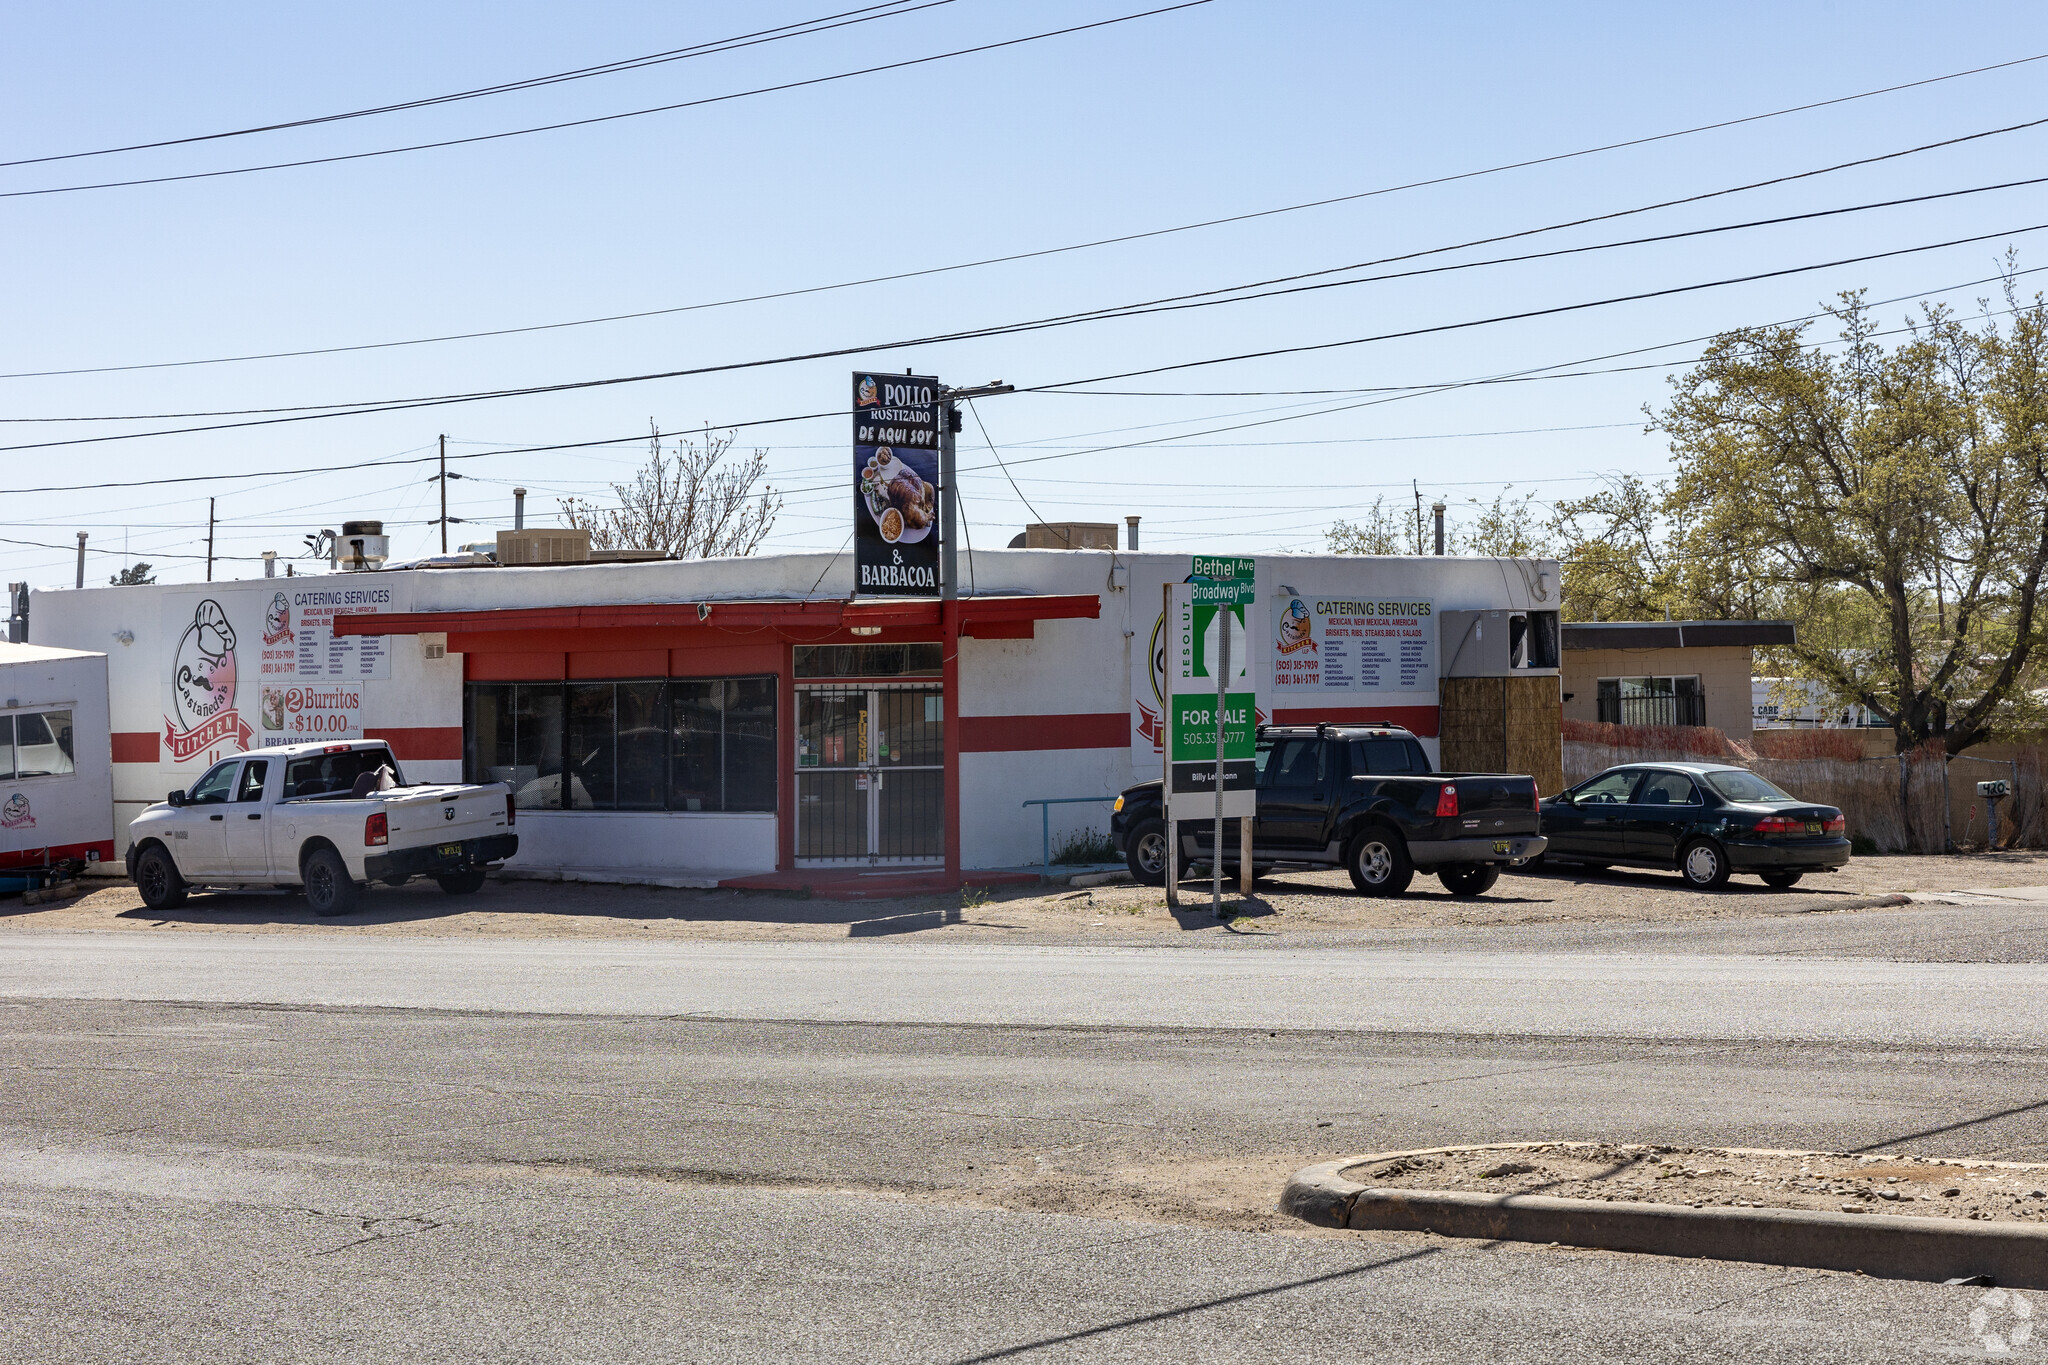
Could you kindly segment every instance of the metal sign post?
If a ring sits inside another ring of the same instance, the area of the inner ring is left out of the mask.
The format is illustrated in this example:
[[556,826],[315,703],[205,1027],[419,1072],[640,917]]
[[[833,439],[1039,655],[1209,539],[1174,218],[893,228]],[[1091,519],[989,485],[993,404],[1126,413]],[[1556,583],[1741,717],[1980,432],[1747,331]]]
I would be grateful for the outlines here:
[[[1256,813],[1256,780],[1250,633],[1238,640],[1245,608],[1254,602],[1253,561],[1244,558],[1196,556],[1189,582],[1167,585],[1165,610],[1168,632],[1165,800],[1173,817],[1169,824],[1169,872],[1178,876],[1178,819],[1205,818],[1211,822],[1212,911],[1221,916],[1225,821],[1239,820],[1240,884],[1248,893],[1251,823]],[[1177,894],[1169,887],[1169,904],[1177,904]]]
[[[1165,722],[1168,728],[1162,747],[1163,768],[1162,779],[1162,811],[1165,829],[1165,877],[1166,903],[1171,908],[1178,908],[1178,834],[1173,801],[1173,769],[1174,747],[1171,729],[1173,711],[1173,666],[1169,660],[1165,680]],[[1162,621],[1172,624],[1174,618],[1174,583],[1163,584]]]

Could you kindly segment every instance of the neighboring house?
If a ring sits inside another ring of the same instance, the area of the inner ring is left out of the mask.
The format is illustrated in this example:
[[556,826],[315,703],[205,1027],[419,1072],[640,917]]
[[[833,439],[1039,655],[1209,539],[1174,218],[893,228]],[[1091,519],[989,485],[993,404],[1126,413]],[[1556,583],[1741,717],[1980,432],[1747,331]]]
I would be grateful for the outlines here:
[[1752,686],[1753,722],[1756,729],[1875,728],[1889,730],[1889,722],[1881,715],[1860,704],[1836,702],[1821,684],[1808,680],[1777,678],[1755,678]]
[[1794,623],[1784,620],[1729,620],[1721,621],[1569,622],[1562,626],[1563,715],[1568,719],[1638,725],[1712,726],[1743,742],[1753,733],[1753,652],[1756,647],[1794,643]]

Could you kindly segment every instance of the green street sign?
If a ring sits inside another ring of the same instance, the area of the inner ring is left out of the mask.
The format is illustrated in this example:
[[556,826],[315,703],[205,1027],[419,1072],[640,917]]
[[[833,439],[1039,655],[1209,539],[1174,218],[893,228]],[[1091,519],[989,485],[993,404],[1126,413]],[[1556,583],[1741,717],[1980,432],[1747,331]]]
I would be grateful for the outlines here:
[[[1170,721],[1171,762],[1214,764],[1217,758],[1216,705],[1214,694],[1178,694],[1173,697]],[[1250,692],[1226,693],[1224,712],[1224,761],[1250,761],[1254,756],[1255,695]]]
[[1192,601],[1197,607],[1242,606],[1254,601],[1254,583],[1248,578],[1240,580],[1222,581],[1196,581],[1191,583]]
[[1253,558],[1238,556],[1212,556],[1194,555],[1192,559],[1192,578],[1221,582],[1240,581],[1249,584],[1253,578],[1255,562]]

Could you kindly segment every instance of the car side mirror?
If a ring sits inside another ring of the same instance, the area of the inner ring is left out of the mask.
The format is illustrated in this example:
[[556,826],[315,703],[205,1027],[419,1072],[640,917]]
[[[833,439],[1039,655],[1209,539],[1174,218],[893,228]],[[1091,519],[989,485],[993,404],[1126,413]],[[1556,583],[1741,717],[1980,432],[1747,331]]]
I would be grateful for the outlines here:
[[182,807],[186,802],[186,793],[182,790],[172,790],[166,797],[167,803],[173,807]]

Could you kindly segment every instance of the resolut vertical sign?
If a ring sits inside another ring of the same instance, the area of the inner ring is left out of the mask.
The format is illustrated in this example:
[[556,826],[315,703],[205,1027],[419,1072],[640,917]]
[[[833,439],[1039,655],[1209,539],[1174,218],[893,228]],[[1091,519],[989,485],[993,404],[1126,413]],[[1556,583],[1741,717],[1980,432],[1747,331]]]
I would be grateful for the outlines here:
[[[1245,608],[1254,601],[1249,560],[1244,563],[1244,575],[1171,584],[1166,675],[1169,690],[1167,727],[1171,781],[1170,801],[1174,820],[1211,818],[1216,810],[1207,798],[1217,790],[1218,726],[1222,726],[1223,750],[1222,816],[1229,819],[1256,815],[1256,772],[1254,758],[1256,699],[1253,687],[1252,634],[1246,629]],[[1220,678],[1223,635],[1229,631],[1228,678]],[[1218,707],[1218,681],[1224,683],[1221,711]]]
[[856,373],[853,377],[856,596],[936,597],[940,594],[939,383],[936,378]]

